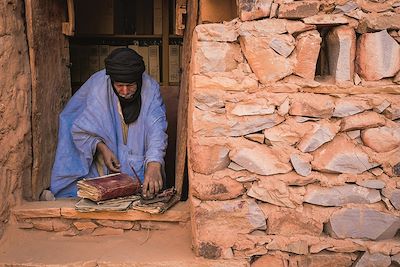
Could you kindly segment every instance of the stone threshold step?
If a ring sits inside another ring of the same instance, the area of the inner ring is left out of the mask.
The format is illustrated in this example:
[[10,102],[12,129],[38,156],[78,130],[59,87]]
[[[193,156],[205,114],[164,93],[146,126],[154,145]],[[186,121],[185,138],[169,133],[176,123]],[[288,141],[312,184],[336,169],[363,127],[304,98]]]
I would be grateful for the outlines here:
[[164,213],[162,214],[152,214],[140,211],[130,210],[122,212],[112,211],[84,212],[76,211],[74,206],[78,199],[60,199],[62,200],[48,201],[24,202],[20,205],[12,209],[12,213],[17,220],[41,218],[54,218],[77,219],[117,220],[124,221],[149,221],[172,222],[187,222],[190,218],[189,206],[187,202],[179,202]]

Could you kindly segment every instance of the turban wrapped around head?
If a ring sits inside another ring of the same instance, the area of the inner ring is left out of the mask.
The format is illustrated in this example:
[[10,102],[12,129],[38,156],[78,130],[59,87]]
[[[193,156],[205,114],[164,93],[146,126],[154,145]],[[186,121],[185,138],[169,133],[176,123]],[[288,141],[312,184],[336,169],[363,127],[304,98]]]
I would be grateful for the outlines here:
[[138,53],[133,50],[129,48],[117,48],[111,52],[105,60],[105,64],[106,74],[110,76],[111,80],[119,82],[130,83],[141,81],[143,72],[145,71],[145,67],[143,59]]

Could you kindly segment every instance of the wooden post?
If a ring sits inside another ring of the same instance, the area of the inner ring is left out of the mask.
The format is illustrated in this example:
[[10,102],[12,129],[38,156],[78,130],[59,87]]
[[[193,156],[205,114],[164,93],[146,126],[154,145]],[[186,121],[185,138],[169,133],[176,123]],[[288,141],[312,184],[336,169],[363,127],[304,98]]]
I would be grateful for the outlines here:
[[67,36],[74,36],[75,24],[74,1],[73,3],[73,0],[67,0],[68,18],[68,22],[63,22],[62,25],[62,33]]

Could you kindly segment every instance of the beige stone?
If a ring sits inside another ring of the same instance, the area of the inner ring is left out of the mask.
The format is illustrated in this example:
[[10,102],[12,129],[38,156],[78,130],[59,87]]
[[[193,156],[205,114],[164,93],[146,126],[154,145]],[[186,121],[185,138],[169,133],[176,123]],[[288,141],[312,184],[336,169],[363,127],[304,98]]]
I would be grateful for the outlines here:
[[290,155],[290,160],[296,173],[297,173],[302,176],[307,176],[311,174],[311,166],[310,161],[313,159],[311,155],[309,154],[294,153]]
[[273,114],[275,111],[275,106],[269,104],[267,99],[259,98],[244,102],[234,103],[226,103],[225,107],[228,112],[233,115],[239,116],[243,116],[262,115]]
[[239,0],[237,6],[238,4],[238,8],[239,16],[242,21],[246,21],[253,20],[265,17],[269,17],[271,11],[271,7],[273,0],[247,1],[249,0]]
[[254,133],[256,134],[251,134],[244,136],[246,139],[257,142],[261,144],[265,143],[264,142],[265,137],[264,134],[258,133]]
[[323,229],[323,224],[319,221],[314,218],[306,216],[302,212],[298,212],[292,209],[285,209],[279,211],[268,213],[267,217],[267,233],[276,235],[291,236],[298,234],[299,235],[314,235],[318,236],[322,233]]
[[56,232],[60,232],[69,230],[71,227],[71,223],[69,221],[57,219],[53,219],[52,223],[53,227],[53,230]]
[[375,106],[373,110],[378,113],[381,113],[391,105],[391,103],[385,99],[385,100],[381,102],[383,103],[378,104],[380,105]]
[[322,40],[318,31],[314,30],[310,31],[307,31],[299,34],[296,38],[296,46],[295,53],[297,60],[297,62],[294,68],[293,73],[303,78],[313,80],[315,75],[316,66]]
[[[274,37],[283,41],[292,42],[293,37],[289,35],[273,35],[270,37],[262,37],[242,36],[239,38],[242,50],[247,60],[253,71],[261,83],[266,83],[275,82],[289,75],[293,72],[293,67],[295,63],[295,58],[291,57],[288,59],[278,54],[271,48],[269,46]],[[264,59],[268,58],[268,60]]]
[[60,208],[41,208],[29,209],[17,208],[13,210],[13,214],[19,219],[36,218],[56,218],[61,216]]
[[250,267],[263,267],[267,266],[274,267],[285,267],[286,265],[286,260],[282,257],[278,255],[263,255],[250,265],[252,266]]
[[386,30],[374,33],[364,33],[359,39],[357,45],[357,73],[363,78],[368,81],[376,81],[388,77],[393,77],[400,69],[400,45],[388,34]]
[[382,195],[388,198],[393,206],[398,210],[400,210],[400,189],[384,188],[382,191]]
[[318,170],[324,172],[358,174],[362,173],[367,170],[377,166],[378,164],[370,160],[369,156],[362,149],[357,146],[345,135],[337,135],[332,141],[325,145],[320,148],[313,153],[314,159],[311,163],[314,170]]
[[354,74],[354,65],[356,49],[356,37],[354,29],[348,26],[340,26],[332,29],[328,34],[327,39],[329,58],[329,64],[330,74],[334,77],[336,81],[352,81]]
[[286,186],[284,182],[278,180],[266,179],[260,179],[260,181],[253,183],[250,189],[248,190],[247,195],[251,197],[277,206],[293,208],[302,203],[302,196],[303,192],[298,192],[292,191]]
[[192,114],[193,118],[193,132],[198,136],[204,137],[227,136],[242,136],[272,127],[282,122],[284,118],[276,114],[267,115],[245,116],[240,117],[238,116],[229,116],[217,114],[210,112],[206,112],[195,109]]
[[287,58],[291,54],[295,47],[295,41],[294,39],[290,39],[286,40],[281,38],[273,38],[269,44],[270,48],[271,48],[277,53]]
[[232,24],[211,23],[209,24],[201,24],[197,25],[194,31],[195,31],[195,37],[197,37],[197,40],[202,41],[229,42],[233,42],[237,40],[239,34],[238,33],[236,26]]
[[218,255],[221,248],[227,248],[231,247],[235,244],[238,234],[248,234],[258,229],[262,230],[266,230],[266,221],[263,213],[254,200],[247,199],[247,200],[242,199],[223,201],[199,201],[192,197],[192,208],[193,212],[192,219],[192,226],[194,237],[195,251],[197,255],[203,256],[207,256],[206,254]]
[[239,32],[240,36],[267,37],[274,33],[278,34],[282,34],[287,32],[286,26],[287,20],[281,19],[264,19],[260,20],[243,22],[239,27]]
[[326,266],[345,267],[352,266],[353,261],[351,255],[343,253],[337,253],[321,252],[321,253],[302,256],[290,257],[290,267],[299,266],[319,267]]
[[324,206],[342,206],[353,203],[356,204],[370,204],[378,202],[382,199],[381,198],[379,191],[374,189],[370,189],[350,184],[347,184],[342,186],[337,186],[330,188],[323,188],[311,186],[307,186],[307,193],[304,198],[304,202]]
[[[357,181],[356,184],[367,188],[376,189],[383,189],[385,186],[386,185],[385,182],[377,179],[373,179],[375,180],[369,180]],[[378,169],[380,169],[379,167]]]
[[289,98],[286,98],[284,102],[278,107],[277,113],[281,116],[286,116],[284,115],[288,114],[290,107],[290,102]]
[[360,130],[369,128],[373,128],[383,126],[385,125],[386,121],[385,117],[375,112],[370,111],[366,111],[366,112],[361,113],[343,118],[341,124],[341,131],[347,131]]
[[388,152],[394,149],[400,145],[400,127],[394,128],[383,126],[385,127],[373,128],[367,129],[362,131],[361,136],[363,143],[377,152]]
[[209,73],[207,76],[203,75],[194,75],[192,80],[194,89],[196,93],[200,90],[197,89],[203,89],[202,93],[210,93],[210,91],[220,90],[227,91],[233,91],[258,90],[258,82],[254,74],[252,75],[247,75],[243,73],[238,73],[232,72],[230,73]]
[[339,126],[340,122],[332,123],[326,120],[323,120],[318,123],[314,124],[314,126],[312,130],[304,135],[301,139],[297,146],[298,149],[303,152],[310,152],[314,151],[324,144],[332,140],[339,131],[341,126]]
[[245,190],[242,184],[229,176],[229,172],[220,171],[212,175],[205,175],[194,173],[191,178],[191,182],[190,186],[192,194],[197,198],[201,200],[224,200],[233,199],[243,194]]
[[289,239],[282,236],[278,236],[272,240],[272,241],[265,246],[269,250],[278,250],[301,255],[305,255],[309,253],[307,240],[303,239]]
[[198,145],[192,144],[190,152],[191,150],[192,155],[191,159],[192,169],[196,172],[204,174],[210,174],[216,171],[221,170],[225,168],[229,165],[230,161],[228,156],[229,152],[228,148],[224,146],[214,144],[206,145]]
[[212,72],[223,72],[230,71],[236,68],[239,63],[243,62],[243,56],[239,45],[235,43],[213,42],[206,42],[198,41],[193,44],[194,58],[193,57],[194,63],[194,73],[196,74]]
[[345,15],[339,14],[319,14],[313,16],[307,17],[301,20],[306,24],[329,26],[335,26],[339,25],[348,24],[349,22]]
[[307,31],[315,30],[317,26],[313,25],[308,25],[300,21],[292,20],[288,20],[287,23],[286,28],[289,34],[296,35],[297,35],[300,33]]
[[391,264],[391,260],[390,256],[384,255],[379,253],[375,253],[371,254],[368,252],[364,252],[357,260],[354,264],[353,266],[356,267],[374,266],[378,267],[387,267]]
[[41,218],[39,219],[34,219],[31,221],[33,225],[34,228],[40,230],[49,231],[53,231],[53,223],[51,219],[45,218]]
[[284,151],[279,148],[270,147],[252,142],[245,139],[240,139],[234,144],[234,148],[230,151],[229,156],[232,161],[250,171],[251,172],[262,175],[268,175],[282,173],[286,173],[292,170],[292,166],[289,162],[289,155]]
[[335,101],[335,108],[333,114],[334,117],[344,117],[356,114],[372,108],[370,104],[367,99],[365,99],[357,97],[343,97],[345,98],[340,98]]
[[344,208],[335,212],[334,212],[330,220],[329,230],[333,237],[344,238],[368,239],[375,240],[384,240],[393,238],[400,226],[400,222],[396,216],[374,210],[367,208]]
[[360,23],[357,29],[357,32],[362,33],[380,31],[378,30],[394,29],[399,30],[400,28],[400,14],[398,14],[391,12],[387,12],[389,13],[374,13],[364,14],[361,19]]
[[278,17],[280,18],[297,19],[312,16],[318,13],[320,4],[319,1],[298,1],[289,3],[282,4],[280,5],[279,10]]
[[303,123],[297,123],[294,119],[290,118],[280,124],[274,127],[264,130],[265,137],[271,144],[276,145],[293,145],[299,142],[299,141],[307,132],[311,132],[314,128],[314,124],[309,122]]
[[102,226],[114,228],[118,229],[129,230],[134,226],[134,222],[126,221],[107,220],[106,220],[97,220],[96,222],[100,225]]
[[334,98],[330,96],[326,95],[322,95],[309,93],[300,93],[292,95],[291,107],[289,111],[289,115],[301,116],[305,116],[321,118],[328,118],[332,116],[334,108]]
[[86,230],[89,229],[94,229],[98,227],[97,224],[94,223],[90,221],[76,221],[74,222],[73,223],[73,224],[76,228],[77,229],[80,231]]

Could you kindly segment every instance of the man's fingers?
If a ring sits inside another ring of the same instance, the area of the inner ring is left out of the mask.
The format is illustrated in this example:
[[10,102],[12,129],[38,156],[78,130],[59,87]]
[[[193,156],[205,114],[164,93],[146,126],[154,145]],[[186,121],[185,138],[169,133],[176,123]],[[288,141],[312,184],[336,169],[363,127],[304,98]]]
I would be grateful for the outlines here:
[[146,197],[147,195],[148,185],[148,181],[149,180],[145,179],[143,184],[142,191],[143,196]]

